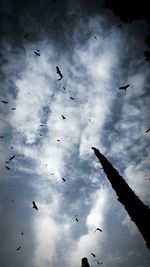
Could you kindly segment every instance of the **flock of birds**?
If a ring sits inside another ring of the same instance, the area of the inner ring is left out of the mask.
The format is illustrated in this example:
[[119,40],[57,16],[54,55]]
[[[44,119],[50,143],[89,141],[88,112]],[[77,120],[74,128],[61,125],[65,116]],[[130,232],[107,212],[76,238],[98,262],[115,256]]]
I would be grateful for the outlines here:
[[[10,171],[11,169],[8,165],[9,165],[11,161],[15,158],[15,154],[9,158],[7,162],[6,160],[5,163],[7,164],[5,167],[5,168]],[[59,76],[58,81],[62,80],[63,79],[63,75],[58,66],[56,66],[56,72]],[[129,84],[119,87],[119,90],[124,90],[126,91],[127,89],[130,85],[131,84]],[[34,202],[36,201],[32,201],[33,206],[31,207],[34,209],[37,211],[38,211],[38,208],[36,203]],[[40,50],[38,49],[33,53],[37,56],[40,56]],[[8,104],[8,101],[4,100],[0,101],[4,104]],[[94,232],[98,231],[101,232],[103,231],[99,228],[96,228]],[[78,215],[75,215],[75,219],[78,223],[78,220],[79,222]],[[102,260],[101,262],[97,260],[97,264],[99,265],[103,264]],[[30,35],[28,34],[26,34],[25,33],[24,38],[26,38]],[[64,120],[67,118],[63,115],[62,114],[62,119]],[[64,182],[67,180],[63,177],[62,176],[62,181]],[[93,253],[90,254],[95,258],[96,258],[96,255]],[[21,248],[21,246],[20,246],[15,250],[19,251]],[[74,100],[76,99],[71,96],[70,95],[70,99]],[[149,127],[146,131],[147,134],[150,130],[150,128]],[[0,135],[1,140],[3,138],[5,137],[2,135]],[[10,108],[13,110],[16,110],[16,108],[14,107]],[[44,125],[42,124],[39,126],[43,127]],[[57,139],[58,142],[60,142],[60,139]],[[23,231],[21,234],[22,235],[24,235]],[[65,90],[65,87],[62,88]],[[96,36],[95,39],[97,39]],[[14,148],[12,147],[11,147],[12,149]],[[54,175],[53,172],[52,175]]]

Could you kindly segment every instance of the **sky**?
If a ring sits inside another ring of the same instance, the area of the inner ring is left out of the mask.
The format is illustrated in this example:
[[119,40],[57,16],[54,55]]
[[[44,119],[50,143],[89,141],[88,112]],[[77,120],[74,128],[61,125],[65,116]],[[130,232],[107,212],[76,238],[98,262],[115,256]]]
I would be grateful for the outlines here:
[[[146,8],[138,6],[136,11],[128,17],[126,13],[130,3],[122,10],[126,16],[115,8],[109,7],[109,2],[95,0],[91,1],[77,0],[57,1],[40,0],[36,1],[0,0],[0,32],[1,36],[0,47],[0,167],[0,267],[80,267],[82,258],[87,257],[91,267],[99,266],[98,261],[105,267],[148,267],[150,263],[150,252],[146,246],[145,241],[121,204],[111,186],[91,148],[96,147],[101,151],[119,172],[138,196],[146,205],[150,206],[150,149],[150,132],[145,132],[150,126],[149,60],[145,57],[145,51],[149,51],[148,40],[150,27],[146,14]],[[63,76],[62,80],[56,71],[57,65]],[[126,91],[118,88],[130,84]],[[33,209],[33,200],[36,204],[39,210]],[[94,231],[99,227],[102,231]]]

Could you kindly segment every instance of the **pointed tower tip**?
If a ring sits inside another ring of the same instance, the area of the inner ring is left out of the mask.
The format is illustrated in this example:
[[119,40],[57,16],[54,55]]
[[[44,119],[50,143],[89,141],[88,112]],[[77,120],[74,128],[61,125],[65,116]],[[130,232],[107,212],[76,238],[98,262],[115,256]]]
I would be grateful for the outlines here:
[[97,148],[93,147],[90,148],[93,150],[96,154],[96,152],[100,152]]

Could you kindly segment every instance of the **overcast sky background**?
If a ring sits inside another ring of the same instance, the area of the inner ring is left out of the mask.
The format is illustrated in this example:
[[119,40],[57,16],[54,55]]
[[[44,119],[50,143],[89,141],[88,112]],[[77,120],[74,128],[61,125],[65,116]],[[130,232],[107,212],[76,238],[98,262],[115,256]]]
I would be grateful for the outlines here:
[[[142,17],[129,23],[125,23],[109,9],[105,7],[103,1],[58,1],[41,0],[37,1],[22,1],[0,0],[0,9],[1,24],[0,61],[1,67],[0,80],[0,137],[0,157],[0,267],[80,267],[82,258],[87,257],[91,267],[99,266],[97,261],[102,262],[104,267],[148,267],[150,262],[150,252],[146,247],[144,240],[122,205],[118,202],[116,196],[91,148],[95,146],[106,156],[144,203],[150,206],[150,169],[150,132],[145,133],[150,126],[149,62],[144,58],[144,52],[147,48],[145,41],[149,25]],[[63,75],[63,79],[58,81],[59,76],[56,72],[58,65]],[[119,86],[130,84],[129,88],[125,91],[118,90]],[[4,163],[14,154],[15,158],[9,164]],[[32,208],[33,199],[38,207],[38,211]],[[35,56],[36,49],[40,49],[40,56]],[[103,232],[95,231],[97,227],[101,228]],[[29,34],[28,38],[24,38],[25,34]],[[21,245],[20,251],[15,250]],[[90,253],[96,254],[95,259]],[[2,101],[9,101],[6,105]],[[5,166],[11,167],[9,171]],[[77,214],[78,223],[75,218]],[[64,121],[62,115],[66,117]],[[65,183],[62,178],[66,179]]]

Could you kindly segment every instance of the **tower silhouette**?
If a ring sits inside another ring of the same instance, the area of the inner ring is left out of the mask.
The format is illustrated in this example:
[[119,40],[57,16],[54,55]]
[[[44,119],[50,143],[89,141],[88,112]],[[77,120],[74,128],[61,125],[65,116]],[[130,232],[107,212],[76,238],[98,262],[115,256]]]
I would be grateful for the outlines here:
[[126,182],[119,174],[118,172],[105,157],[103,154],[101,154],[99,150],[94,147],[91,148],[93,149],[95,154],[99,160],[107,176],[107,177],[116,193],[118,197],[118,200],[123,204],[131,219],[136,225],[143,237],[146,242],[146,245],[149,250],[150,248],[150,211],[149,207],[145,205],[133,191]]

